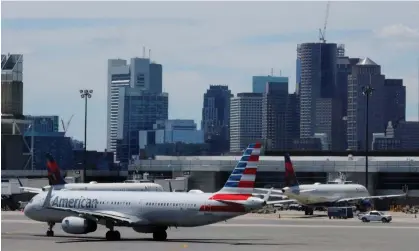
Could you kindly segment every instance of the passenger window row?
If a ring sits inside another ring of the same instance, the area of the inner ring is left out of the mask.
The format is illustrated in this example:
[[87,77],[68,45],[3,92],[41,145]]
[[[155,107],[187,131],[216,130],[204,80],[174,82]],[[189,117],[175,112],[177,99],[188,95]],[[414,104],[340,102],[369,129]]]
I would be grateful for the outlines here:
[[110,205],[108,204],[115,205],[129,205],[133,204],[131,202],[121,201],[98,201],[98,204],[102,204],[102,205],[106,204]]
[[198,206],[196,204],[184,203],[162,203],[152,202],[148,202],[147,201],[146,206],[154,206],[171,207],[194,207]]

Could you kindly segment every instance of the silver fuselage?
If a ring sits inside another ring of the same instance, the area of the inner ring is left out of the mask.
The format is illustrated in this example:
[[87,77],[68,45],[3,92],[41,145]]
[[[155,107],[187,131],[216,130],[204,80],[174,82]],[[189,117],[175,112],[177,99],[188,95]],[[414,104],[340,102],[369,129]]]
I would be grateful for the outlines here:
[[300,203],[304,205],[318,204],[327,203],[332,203],[340,199],[351,198],[366,197],[370,196],[367,190],[364,186],[357,184],[315,184],[313,185],[302,185],[291,187],[286,187],[283,194],[292,199],[296,200]]
[[[136,216],[151,225],[160,225],[186,227],[200,226],[215,223],[248,213],[249,211],[263,207],[264,202],[261,198],[252,197],[242,201],[235,201],[234,205],[210,199],[213,194],[209,193],[180,193],[162,192],[98,191],[77,191],[60,190],[52,192],[52,196],[50,202],[52,206],[66,208],[75,208],[95,212],[116,212],[122,216],[127,215]],[[37,221],[62,223],[61,222],[66,216],[78,216],[70,212],[60,211],[43,207],[47,193],[45,192],[35,196],[24,209],[24,214],[29,218]]]

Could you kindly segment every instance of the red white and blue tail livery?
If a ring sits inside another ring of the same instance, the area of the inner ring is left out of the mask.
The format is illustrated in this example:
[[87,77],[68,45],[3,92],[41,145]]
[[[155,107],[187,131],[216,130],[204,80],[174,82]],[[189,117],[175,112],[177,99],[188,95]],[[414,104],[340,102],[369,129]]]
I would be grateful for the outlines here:
[[224,186],[220,191],[214,194],[210,199],[217,200],[227,200],[231,201],[242,200],[246,200],[253,195],[252,194],[254,187],[258,165],[261,147],[261,143],[253,143],[255,144],[250,144],[244,152]]

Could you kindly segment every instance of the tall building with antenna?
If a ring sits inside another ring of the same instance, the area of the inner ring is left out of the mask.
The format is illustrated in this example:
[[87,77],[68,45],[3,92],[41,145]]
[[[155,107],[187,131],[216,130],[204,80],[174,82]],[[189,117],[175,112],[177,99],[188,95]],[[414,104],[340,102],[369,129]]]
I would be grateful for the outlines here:
[[145,57],[145,48],[143,48],[143,58],[131,58],[129,65],[127,60],[121,59],[108,59],[108,71],[107,75],[108,80],[107,87],[107,104],[108,108],[107,115],[107,150],[111,152],[116,152],[116,141],[118,130],[119,98],[120,87],[128,87],[135,88],[152,93],[158,94],[162,93],[162,65],[153,62],[148,58]]

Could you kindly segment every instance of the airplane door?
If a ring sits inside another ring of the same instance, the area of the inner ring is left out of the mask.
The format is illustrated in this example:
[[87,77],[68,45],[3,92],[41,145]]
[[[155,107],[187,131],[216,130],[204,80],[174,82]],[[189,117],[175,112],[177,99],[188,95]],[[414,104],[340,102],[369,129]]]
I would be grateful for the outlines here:
[[138,203],[137,210],[136,209],[137,213],[142,213],[144,210],[144,203],[141,199]]

